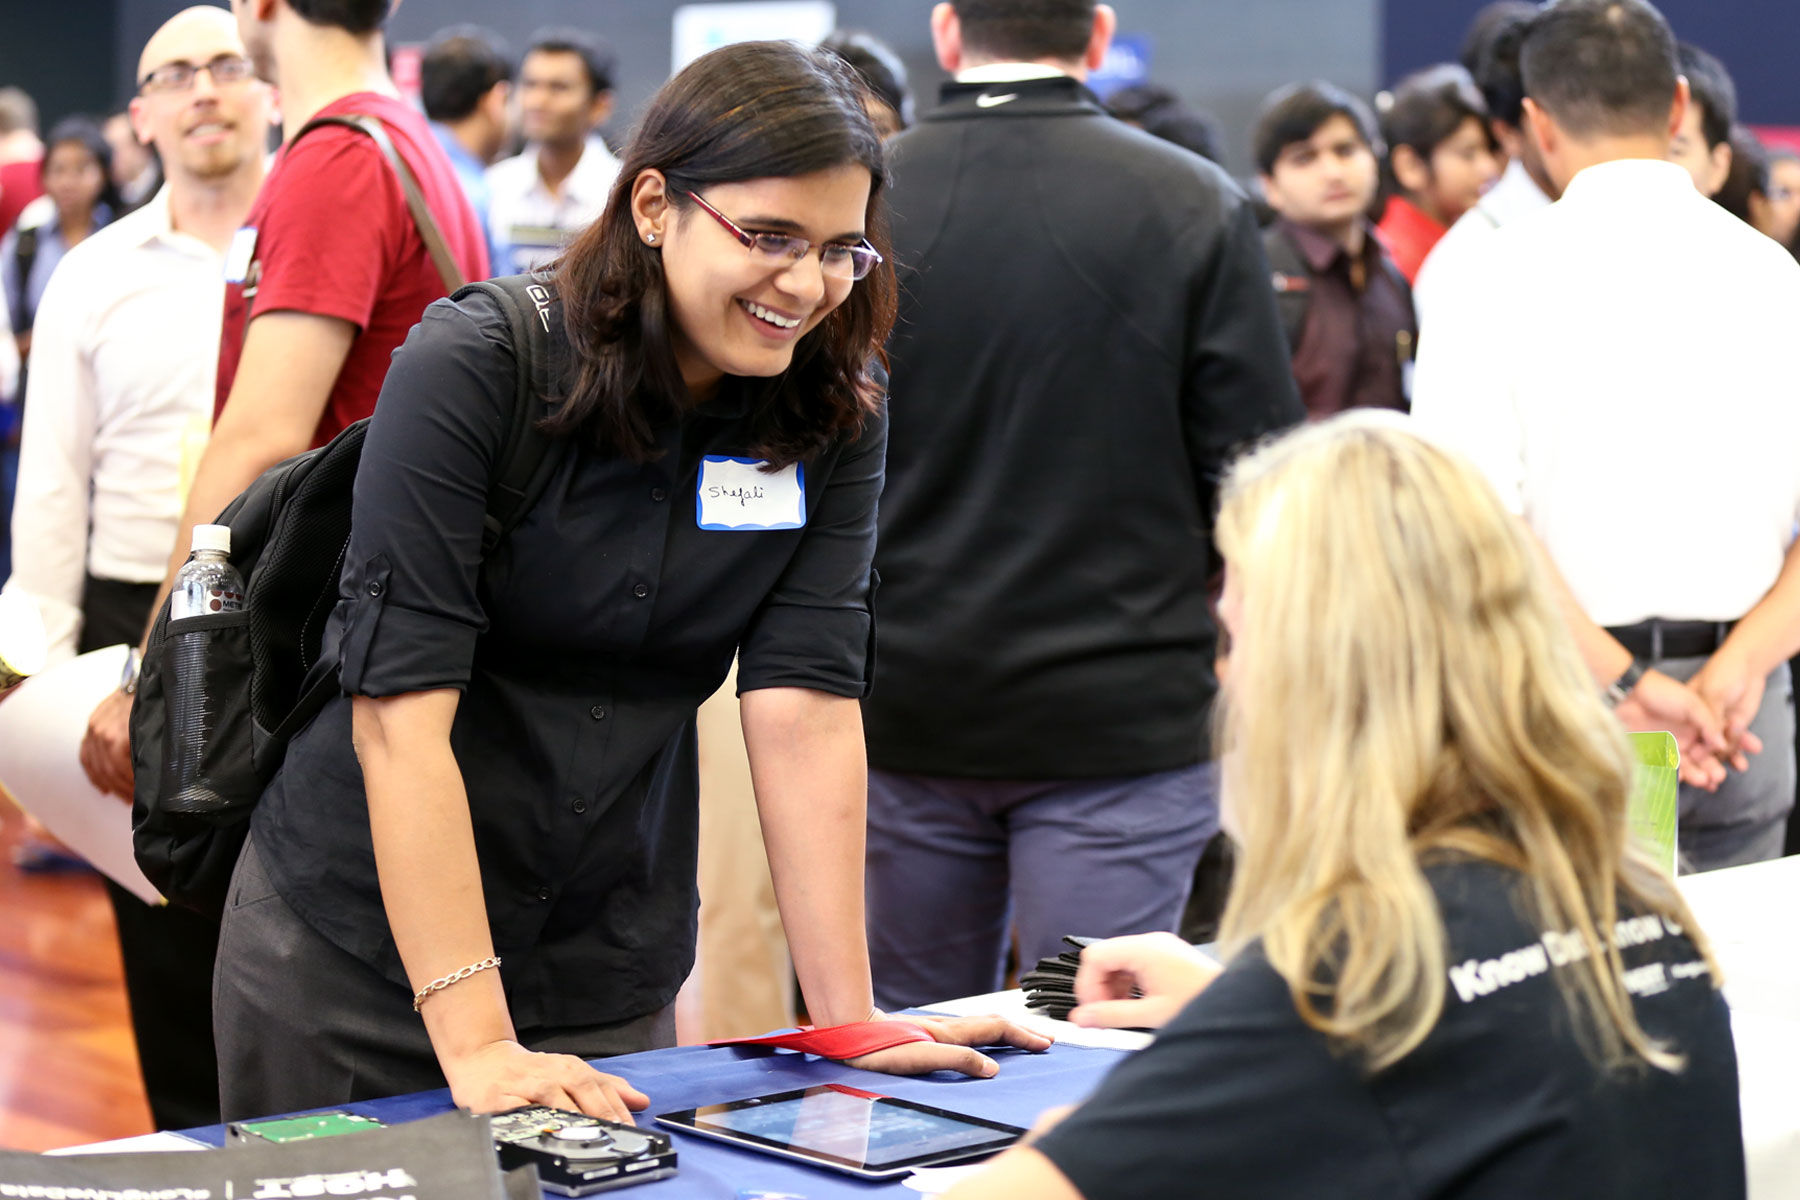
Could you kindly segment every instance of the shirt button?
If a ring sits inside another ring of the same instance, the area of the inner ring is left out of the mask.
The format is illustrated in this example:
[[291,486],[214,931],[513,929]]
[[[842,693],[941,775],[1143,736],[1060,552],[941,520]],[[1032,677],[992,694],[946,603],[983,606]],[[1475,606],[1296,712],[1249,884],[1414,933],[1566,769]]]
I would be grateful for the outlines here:
[[572,810],[577,814],[585,813],[587,809],[587,802],[583,799],[576,799],[572,804]]
[[639,583],[633,587],[633,595],[639,599],[647,597],[650,591],[649,586],[643,583]]
[[380,597],[383,593],[384,589],[382,583],[378,581],[373,581],[368,584],[367,589],[368,595],[372,597]]
[[536,896],[539,901],[549,901],[551,894],[549,887],[541,887],[537,889]]
[[651,499],[655,502],[663,502],[667,497],[667,491],[661,487],[654,487],[650,493]]
[[599,721],[605,719],[607,712],[606,707],[599,705],[595,705],[590,710],[590,715],[594,720]]

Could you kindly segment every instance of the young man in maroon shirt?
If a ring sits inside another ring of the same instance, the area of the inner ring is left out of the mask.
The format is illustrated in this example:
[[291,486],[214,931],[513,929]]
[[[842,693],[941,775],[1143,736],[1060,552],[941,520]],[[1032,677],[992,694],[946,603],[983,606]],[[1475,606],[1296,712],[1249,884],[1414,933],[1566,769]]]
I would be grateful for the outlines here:
[[[328,439],[373,411],[392,352],[446,286],[406,205],[395,171],[369,135],[332,125],[294,138],[318,116],[362,114],[378,118],[417,182],[464,279],[488,276],[486,238],[425,118],[400,100],[386,69],[382,29],[393,0],[232,0],[232,10],[258,74],[280,88],[285,143],[228,258],[214,431],[190,491],[162,593],[187,555],[193,525],[208,522],[265,469]],[[132,783],[128,723],[131,698],[120,691],[104,700],[91,717],[81,759],[95,785],[129,797]]]
[[1408,408],[1407,381],[1416,333],[1410,289],[1364,216],[1377,192],[1378,174],[1373,118],[1359,100],[1329,83],[1315,82],[1284,87],[1266,100],[1253,137],[1261,187],[1278,218],[1263,234],[1278,300],[1293,357],[1294,375],[1311,418],[1318,419],[1352,407]]

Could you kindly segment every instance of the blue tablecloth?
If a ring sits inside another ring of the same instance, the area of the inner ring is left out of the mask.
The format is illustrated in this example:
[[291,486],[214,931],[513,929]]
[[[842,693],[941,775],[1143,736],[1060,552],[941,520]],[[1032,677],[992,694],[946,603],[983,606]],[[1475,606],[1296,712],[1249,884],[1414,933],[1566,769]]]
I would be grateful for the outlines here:
[[[651,1124],[649,1115],[827,1083],[842,1083],[1029,1128],[1043,1109],[1080,1100],[1123,1057],[1122,1052],[1058,1045],[1039,1055],[1003,1050],[986,1050],[1002,1065],[999,1076],[985,1081],[944,1073],[912,1079],[873,1074],[793,1052],[682,1047],[608,1059],[595,1065],[625,1078],[651,1098],[649,1113],[638,1115],[639,1124]],[[918,1196],[899,1182],[878,1185],[676,1131],[679,1173],[675,1178],[626,1189],[617,1194],[649,1200],[731,1200],[744,1188],[789,1193],[812,1200],[882,1196]],[[447,1089],[344,1106],[349,1110],[395,1124],[448,1111],[452,1106]],[[217,1146],[223,1144],[222,1126],[190,1131],[188,1135]]]

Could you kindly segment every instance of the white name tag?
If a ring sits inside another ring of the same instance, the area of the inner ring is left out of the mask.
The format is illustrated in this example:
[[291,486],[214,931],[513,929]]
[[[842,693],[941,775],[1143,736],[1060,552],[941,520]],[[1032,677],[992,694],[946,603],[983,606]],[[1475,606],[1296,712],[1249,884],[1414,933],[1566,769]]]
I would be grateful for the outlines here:
[[229,284],[241,284],[245,282],[254,258],[257,239],[257,228],[245,226],[239,229],[234,235],[227,252],[225,262],[225,282]]
[[806,522],[804,477],[800,463],[774,472],[767,472],[765,460],[708,455],[701,462],[697,494],[697,518],[699,529],[717,531],[753,531],[803,528]]

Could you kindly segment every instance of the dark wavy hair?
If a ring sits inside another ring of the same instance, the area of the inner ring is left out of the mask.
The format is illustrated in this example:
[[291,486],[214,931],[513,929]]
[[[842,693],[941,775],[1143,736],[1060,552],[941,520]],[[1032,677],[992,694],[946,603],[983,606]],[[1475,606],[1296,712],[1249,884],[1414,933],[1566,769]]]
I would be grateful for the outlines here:
[[[574,382],[544,426],[553,434],[582,434],[604,448],[642,462],[656,457],[656,425],[679,416],[690,400],[672,346],[672,322],[659,252],[640,241],[631,210],[632,185],[645,169],[663,172],[673,206],[688,209],[687,193],[715,184],[800,175],[844,165],[866,166],[873,180],[865,218],[868,241],[891,259],[885,190],[887,175],[884,148],[864,110],[858,77],[836,54],[773,40],[724,46],[693,61],[653,97],[623,153],[622,166],[602,216],[579,235],[552,269],[574,360]],[[886,261],[853,287],[847,299],[797,343],[790,367],[778,377],[743,379],[752,411],[752,453],[780,466],[813,457],[843,435],[856,433],[882,403],[882,389],[868,368],[879,359],[895,318],[896,288],[892,267]]]
[[1663,15],[1645,0],[1561,0],[1544,8],[1532,23],[1520,55],[1526,94],[1573,137],[1631,136],[1663,131],[1668,121],[1680,71],[1676,41]]
[[904,63],[892,49],[871,34],[855,30],[837,30],[820,43],[822,48],[832,51],[852,67],[868,92],[896,114],[902,129],[909,128],[914,120],[914,104]]
[[420,69],[421,101],[429,120],[453,123],[468,118],[499,83],[512,81],[514,71],[504,44],[493,32],[475,25],[458,25],[439,31],[426,46]]
[[1471,118],[1478,122],[1490,148],[1496,147],[1485,99],[1467,70],[1455,63],[1443,63],[1417,71],[1399,82],[1392,91],[1390,102],[1379,116],[1379,129],[1388,151],[1383,163],[1384,196],[1405,194],[1392,168],[1394,150],[1407,146],[1429,167],[1432,154]]
[[1733,79],[1724,65],[1717,57],[1694,45],[1684,42],[1677,45],[1678,62],[1683,76],[1690,82],[1691,103],[1699,105],[1702,131],[1709,151],[1732,139],[1738,113],[1737,93]]

